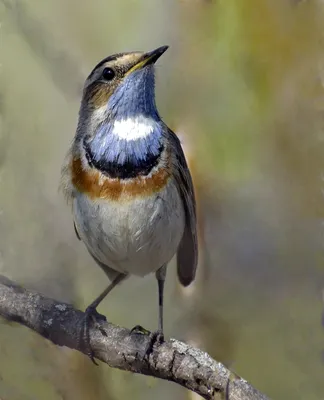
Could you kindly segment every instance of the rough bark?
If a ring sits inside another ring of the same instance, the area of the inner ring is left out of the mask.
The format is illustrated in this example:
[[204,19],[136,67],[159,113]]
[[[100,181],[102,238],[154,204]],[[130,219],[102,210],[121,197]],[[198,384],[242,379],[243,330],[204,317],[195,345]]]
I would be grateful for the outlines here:
[[[127,329],[106,322],[90,327],[90,342],[96,359],[108,364],[110,367],[156,377],[174,382],[197,393],[206,399],[213,399],[218,393],[230,400],[264,400],[268,398],[259,392],[246,381],[231,372],[222,364],[214,360],[206,353],[198,349],[193,348],[184,343],[174,339],[168,340],[161,344],[156,344],[148,355],[144,355],[150,339],[147,334],[132,333]],[[70,305],[48,298],[38,293],[27,290],[6,278],[0,275],[0,315],[7,319],[24,325],[28,327],[57,345],[68,347],[85,353],[85,349],[79,346],[80,328],[84,320],[84,313],[75,309]]]

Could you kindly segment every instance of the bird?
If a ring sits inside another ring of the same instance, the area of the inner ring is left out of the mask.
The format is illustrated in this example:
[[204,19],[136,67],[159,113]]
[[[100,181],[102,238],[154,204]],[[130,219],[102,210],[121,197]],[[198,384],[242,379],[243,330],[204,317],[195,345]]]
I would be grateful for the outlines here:
[[[163,121],[158,112],[155,99],[155,63],[170,46],[162,46],[152,51],[146,52],[139,51],[119,53],[106,57],[95,66],[85,81],[76,132],[64,161],[61,173],[61,187],[71,207],[76,236],[83,242],[94,261],[103,270],[110,282],[103,292],[86,308],[86,326],[103,316],[97,312],[97,307],[110,291],[131,275],[143,277],[154,272],[158,283],[158,328],[155,332],[163,339],[163,319],[164,285],[168,263],[177,255],[177,273],[180,283],[184,286],[190,285],[195,277],[198,259],[196,204],[193,182],[179,138]],[[94,361],[92,354],[89,349],[90,358]]]

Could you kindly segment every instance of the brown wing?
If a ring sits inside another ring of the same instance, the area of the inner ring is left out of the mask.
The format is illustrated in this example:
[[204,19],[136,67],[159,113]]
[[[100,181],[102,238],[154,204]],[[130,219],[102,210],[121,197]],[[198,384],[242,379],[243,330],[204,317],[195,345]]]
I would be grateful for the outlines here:
[[172,153],[174,157],[173,167],[175,176],[182,199],[185,212],[185,227],[182,239],[179,246],[177,254],[178,274],[179,279],[183,286],[188,286],[193,281],[195,277],[198,259],[198,252],[196,220],[196,205],[193,184],[189,169],[178,137],[168,127],[168,135],[172,148]]
[[[73,211],[73,197],[74,199],[73,186],[71,180],[71,172],[72,152],[72,148],[70,148],[64,160],[64,162],[61,171],[61,179],[59,188],[63,193],[68,203],[70,203],[72,209]],[[79,240],[81,240],[80,235],[79,235],[75,221],[73,221],[74,229],[76,235]]]

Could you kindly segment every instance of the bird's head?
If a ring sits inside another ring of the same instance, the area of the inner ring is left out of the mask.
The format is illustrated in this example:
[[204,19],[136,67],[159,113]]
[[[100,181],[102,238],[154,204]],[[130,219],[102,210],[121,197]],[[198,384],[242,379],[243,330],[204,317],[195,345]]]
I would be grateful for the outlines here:
[[155,104],[154,81],[154,64],[163,53],[167,50],[168,46],[163,46],[147,53],[139,52],[120,53],[108,57],[99,62],[87,78],[84,87],[82,104],[80,112],[80,116],[96,119],[96,114],[100,121],[103,118],[109,121],[125,119],[141,116],[156,119],[158,115]]

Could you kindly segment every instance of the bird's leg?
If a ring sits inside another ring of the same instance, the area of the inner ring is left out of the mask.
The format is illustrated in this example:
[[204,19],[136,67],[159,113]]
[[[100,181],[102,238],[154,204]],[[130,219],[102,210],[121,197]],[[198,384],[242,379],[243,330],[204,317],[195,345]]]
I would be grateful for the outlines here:
[[119,273],[112,281],[106,289],[87,307],[85,311],[85,315],[82,326],[81,333],[79,339],[83,338],[83,344],[85,348],[88,355],[93,362],[93,363],[97,365],[96,361],[94,360],[93,351],[91,347],[89,331],[91,323],[95,324],[101,321],[106,321],[106,317],[98,313],[96,309],[101,302],[108,294],[113,288],[126,278],[126,274]]
[[146,347],[143,358],[150,354],[155,344],[159,344],[164,342],[163,325],[163,314],[164,292],[164,286],[166,275],[166,270],[168,266],[164,265],[156,272],[156,276],[158,284],[158,303],[159,307],[158,318],[158,330],[151,332],[148,331],[142,327],[138,325],[131,330],[132,333],[147,334],[150,338],[149,342]]
[[156,272],[156,276],[158,284],[158,303],[159,307],[158,316],[158,330],[154,331],[150,333],[150,341],[146,349],[146,355],[148,355],[156,344],[160,344],[164,342],[163,319],[164,292],[164,285],[166,277],[166,270],[168,266],[164,265]]
[[156,276],[158,283],[158,288],[159,308],[158,331],[163,337],[163,314],[164,294],[164,286],[166,275],[166,265],[164,265],[156,272]]

